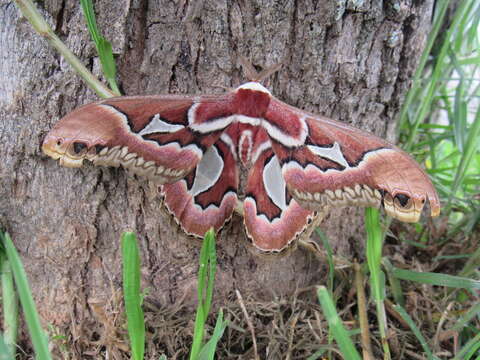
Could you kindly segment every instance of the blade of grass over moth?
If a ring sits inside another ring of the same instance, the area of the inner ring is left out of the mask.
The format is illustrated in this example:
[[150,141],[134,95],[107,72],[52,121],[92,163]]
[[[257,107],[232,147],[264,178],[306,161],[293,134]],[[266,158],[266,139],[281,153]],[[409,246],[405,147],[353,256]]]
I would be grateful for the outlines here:
[[216,268],[216,260],[215,237],[213,229],[210,229],[205,235],[200,253],[200,261],[198,277],[198,290],[197,294],[198,300],[194,329],[193,341],[190,356],[190,360],[197,360],[202,347],[206,321],[210,308],[213,295],[213,290]]
[[385,296],[385,276],[381,269],[382,250],[383,242],[383,234],[380,226],[379,215],[379,210],[369,207],[365,209],[365,223],[367,234],[367,262],[370,273],[370,285],[373,297],[376,305],[379,328],[384,354],[384,359],[391,359],[390,351],[387,339],[387,324],[384,300]]
[[399,279],[417,282],[427,284],[439,286],[443,286],[455,288],[461,288],[475,290],[480,290],[480,281],[462,277],[445,274],[428,272],[417,272],[415,271],[397,268],[394,267],[392,271],[393,276]]
[[102,67],[103,73],[115,95],[121,95],[116,82],[116,67],[113,55],[111,43],[104,38],[100,33],[97,26],[93,5],[91,0],[80,0],[82,10],[86,20],[88,29],[96,47]]
[[79,60],[65,45],[58,37],[44,19],[31,0],[14,0],[17,6],[33,27],[37,33],[48,41],[65,59],[84,80],[100,97],[106,98],[116,96],[112,91],[98,80]]
[[48,346],[48,339],[44,331],[41,326],[40,319],[28,284],[28,280],[19,256],[8,233],[4,234],[0,233],[1,240],[4,245],[7,256],[10,263],[20,301],[27,326],[32,342],[37,359],[42,360],[52,359]]
[[330,296],[327,289],[323,286],[319,286],[317,290],[317,295],[324,314],[326,318],[333,336],[339,347],[345,359],[360,360],[361,358],[352,341],[347,331],[344,327],[340,318],[335,308],[333,301]]
[[123,232],[121,239],[123,262],[123,284],[125,307],[127,318],[127,323],[128,333],[131,344],[131,349],[134,360],[142,360],[144,356],[145,344],[145,330],[144,315],[142,307],[142,296],[140,290],[141,281],[140,270],[140,256],[136,236],[133,232]]
[[12,270],[10,264],[5,255],[2,248],[0,251],[0,273],[2,292],[1,290],[3,321],[4,333],[3,337],[5,344],[7,347],[8,354],[13,357],[15,353],[18,328],[18,302],[17,295],[15,291]]

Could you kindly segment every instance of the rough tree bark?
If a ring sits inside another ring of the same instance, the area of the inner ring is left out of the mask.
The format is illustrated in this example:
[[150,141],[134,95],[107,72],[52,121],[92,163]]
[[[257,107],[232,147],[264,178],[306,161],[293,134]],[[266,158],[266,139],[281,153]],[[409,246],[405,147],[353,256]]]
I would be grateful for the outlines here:
[[[95,4],[99,27],[112,43],[119,70],[118,79],[124,94],[189,93],[223,92],[223,87],[235,87],[246,80],[237,57],[242,53],[261,69],[282,61],[284,67],[265,82],[275,96],[292,105],[350,123],[394,141],[395,118],[412,77],[429,29],[433,0],[406,0],[270,1],[266,0],[214,1],[98,0]],[[194,302],[199,243],[179,234],[173,222],[164,214],[155,188],[142,179],[130,176],[121,169],[85,167],[77,170],[63,168],[40,152],[40,144],[46,133],[60,117],[80,105],[98,99],[68,65],[28,24],[11,1],[0,0],[0,116],[0,154],[0,213],[23,259],[40,312],[46,323],[65,325],[72,321],[86,325],[92,316],[88,301],[110,296],[112,289],[120,287],[121,275],[119,236],[124,229],[133,229],[138,233],[142,252],[144,286],[150,288],[148,300],[166,306],[182,299]],[[302,250],[273,260],[255,257],[246,248],[240,220],[236,217],[223,233],[218,243],[219,266],[215,298],[222,301],[236,288],[260,298],[289,293],[298,286],[323,282],[322,264]],[[47,0],[37,4],[56,32],[82,61],[98,75],[99,67],[78,3],[74,1]],[[362,246],[361,209],[334,210],[322,224],[337,252],[350,255]]]

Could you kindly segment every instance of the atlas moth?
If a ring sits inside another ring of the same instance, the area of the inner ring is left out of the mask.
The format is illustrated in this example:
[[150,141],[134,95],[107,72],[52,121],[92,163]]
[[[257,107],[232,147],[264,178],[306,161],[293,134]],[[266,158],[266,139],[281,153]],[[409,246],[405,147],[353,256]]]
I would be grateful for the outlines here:
[[348,205],[371,206],[382,206],[390,216],[406,222],[417,222],[427,199],[430,203],[431,217],[440,213],[440,202],[431,181],[420,167],[408,154],[384,140],[343,123],[309,113],[281,102],[257,81],[252,80],[225,94],[213,95],[182,95],[128,96],[113,98],[82,106],[61,119],[44,139],[42,150],[65,167],[80,167],[86,159],[97,165],[123,167],[160,185],[160,192],[168,211],[187,234],[202,237],[211,226],[218,232],[232,216],[239,200],[243,200],[243,216],[247,237],[258,250],[269,253],[278,253],[290,247],[298,237],[309,228],[318,211],[331,207]]

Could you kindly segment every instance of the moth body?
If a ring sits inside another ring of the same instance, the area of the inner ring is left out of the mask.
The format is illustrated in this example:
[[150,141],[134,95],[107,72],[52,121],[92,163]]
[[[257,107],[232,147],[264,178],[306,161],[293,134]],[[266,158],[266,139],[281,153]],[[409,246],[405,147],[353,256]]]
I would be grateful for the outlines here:
[[42,147],[45,153],[67,167],[80,167],[85,159],[103,166],[122,166],[161,185],[161,191],[167,209],[187,234],[202,237],[211,226],[218,231],[231,217],[239,199],[243,201],[244,222],[247,235],[256,248],[265,252],[277,253],[289,248],[310,225],[317,212],[330,207],[349,205],[366,206],[383,206],[388,214],[403,221],[411,222],[418,221],[425,203],[429,202],[432,217],[439,214],[440,206],[437,194],[427,175],[409,155],[386,141],[340,122],[308,113],[283,103],[257,82],[249,82],[226,94],[191,96],[171,95],[118,97],[83,106],[62,118],[46,137]]

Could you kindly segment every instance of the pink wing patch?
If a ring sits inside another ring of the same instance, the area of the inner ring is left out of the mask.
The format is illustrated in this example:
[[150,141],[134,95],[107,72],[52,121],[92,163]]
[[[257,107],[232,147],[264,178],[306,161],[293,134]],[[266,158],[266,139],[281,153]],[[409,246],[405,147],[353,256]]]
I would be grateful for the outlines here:
[[286,249],[306,228],[315,214],[313,212],[300,207],[296,201],[290,197],[286,189],[278,161],[271,148],[267,148],[259,154],[249,173],[246,192],[246,197],[244,201],[244,221],[247,234],[256,248],[265,252],[280,252]]
[[161,189],[167,209],[172,214],[176,221],[187,234],[199,237],[203,237],[206,232],[212,227],[218,232],[231,217],[237,202],[238,172],[235,160],[229,146],[219,139],[206,153],[195,169],[183,179],[171,184],[164,184]]

